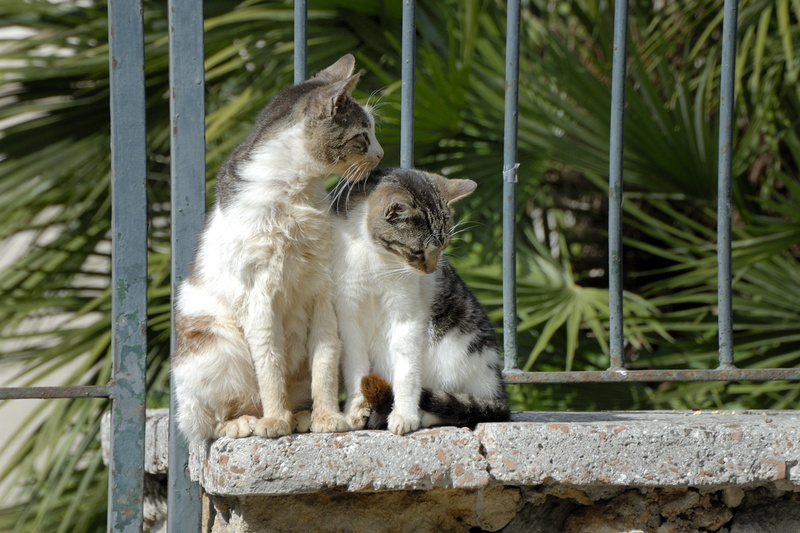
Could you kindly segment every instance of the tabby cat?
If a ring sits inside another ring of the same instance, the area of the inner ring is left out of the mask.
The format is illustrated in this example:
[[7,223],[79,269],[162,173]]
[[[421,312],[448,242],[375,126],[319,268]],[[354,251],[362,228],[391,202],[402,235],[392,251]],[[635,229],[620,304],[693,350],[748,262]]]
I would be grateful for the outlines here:
[[[424,426],[447,424],[472,425],[481,421],[500,421],[509,418],[509,408],[499,367],[498,345],[491,323],[473,294],[446,259],[443,253],[454,231],[452,203],[474,191],[476,183],[408,169],[381,169],[372,171],[364,181],[354,184],[350,193],[334,200],[334,239],[332,265],[335,292],[334,301],[344,348],[343,373],[347,394],[345,410],[352,427],[363,427],[373,410],[372,428],[386,422],[390,431],[400,435]],[[362,378],[373,372],[386,379],[394,388],[392,408],[385,422],[376,418],[381,406],[371,405],[361,389]]]
[[176,382],[178,426],[192,444],[213,437],[279,436],[297,431],[334,432],[350,429],[338,405],[339,368],[341,348],[333,305],[329,260],[331,249],[331,218],[322,179],[332,173],[353,180],[361,179],[383,156],[369,111],[350,97],[360,75],[353,75],[354,57],[347,55],[306,82],[281,90],[260,114],[247,139],[235,149],[218,173],[217,196],[202,232],[190,276],[179,287],[176,309],[177,342],[172,371]]

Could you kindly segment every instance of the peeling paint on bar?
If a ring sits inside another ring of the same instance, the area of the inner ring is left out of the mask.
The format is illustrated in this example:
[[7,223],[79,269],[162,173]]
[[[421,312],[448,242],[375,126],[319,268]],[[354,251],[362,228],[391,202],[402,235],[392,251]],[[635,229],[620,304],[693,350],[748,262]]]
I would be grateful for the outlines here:
[[126,1],[112,0],[108,3],[111,120],[112,262],[112,285],[115,289],[112,304],[112,382],[109,393],[111,400],[111,436],[108,496],[108,531],[132,533],[141,531],[143,520],[146,317],[147,313],[147,227],[145,99],[144,62],[144,37],[141,1]]

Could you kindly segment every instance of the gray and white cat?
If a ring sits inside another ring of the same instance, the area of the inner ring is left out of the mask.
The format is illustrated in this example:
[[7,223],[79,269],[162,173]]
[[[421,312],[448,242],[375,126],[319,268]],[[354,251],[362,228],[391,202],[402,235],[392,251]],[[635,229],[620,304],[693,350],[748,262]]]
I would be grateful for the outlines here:
[[296,431],[332,432],[348,430],[349,425],[339,409],[338,394],[341,347],[333,305],[329,260],[331,249],[331,219],[322,178],[335,173],[349,180],[361,179],[383,157],[370,112],[350,96],[360,74],[353,75],[354,57],[347,55],[306,82],[281,90],[261,113],[247,139],[235,149],[218,173],[217,196],[202,232],[190,276],[180,285],[176,307],[177,344],[172,371],[176,382],[179,427],[192,444],[213,437],[280,436]]
[[335,290],[334,301],[344,348],[343,373],[347,394],[345,413],[353,427],[364,427],[372,407],[361,389],[362,378],[373,372],[387,379],[394,389],[394,404],[388,417],[388,429],[399,435],[422,427],[444,424],[472,425],[481,421],[499,421],[509,419],[509,408],[499,366],[499,353],[492,325],[477,300],[442,254],[454,231],[453,202],[471,193],[477,187],[474,181],[451,179],[417,170],[401,169],[378,169],[370,173],[366,179],[353,185],[352,190],[334,201],[334,249],[332,267]]

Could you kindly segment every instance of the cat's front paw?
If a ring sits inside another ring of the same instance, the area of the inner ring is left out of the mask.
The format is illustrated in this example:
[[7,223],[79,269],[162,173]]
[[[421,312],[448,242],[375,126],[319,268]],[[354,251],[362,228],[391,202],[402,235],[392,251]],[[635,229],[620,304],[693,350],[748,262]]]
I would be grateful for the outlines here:
[[290,434],[292,431],[292,426],[288,421],[278,418],[264,417],[256,421],[253,434],[261,437],[274,438]]
[[393,433],[400,435],[414,431],[420,427],[420,419],[418,415],[414,416],[405,416],[393,411],[388,418],[388,429]]
[[322,413],[316,412],[312,412],[311,419],[311,431],[315,433],[339,433],[351,430],[351,426],[346,417],[340,413],[336,412],[326,412]]
[[351,430],[359,430],[364,428],[370,415],[370,409],[368,405],[362,400],[353,403],[347,413],[346,419]]
[[366,425],[367,419],[368,419],[369,411],[365,411],[363,414],[359,412],[355,414],[347,415],[346,419],[350,429],[354,431],[363,429]]
[[216,429],[218,437],[239,438],[244,438],[249,437],[254,434],[254,430],[258,421],[258,418],[248,415],[244,415],[219,424]]

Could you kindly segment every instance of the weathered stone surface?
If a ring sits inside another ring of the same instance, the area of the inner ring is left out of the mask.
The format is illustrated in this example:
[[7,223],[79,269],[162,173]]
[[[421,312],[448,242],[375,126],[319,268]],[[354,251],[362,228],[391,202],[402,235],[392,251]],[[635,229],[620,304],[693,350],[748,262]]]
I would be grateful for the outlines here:
[[546,496],[539,494],[542,498],[526,498],[530,500],[516,516],[501,532],[506,533],[551,533],[563,531],[563,525],[567,517],[574,513],[582,507],[573,500]]
[[[676,412],[552,413],[538,412],[516,413],[510,423],[480,424],[474,432],[461,428],[446,427],[422,430],[407,436],[397,436],[384,431],[365,431],[337,434],[315,434],[293,435],[274,440],[254,438],[237,440],[222,439],[192,454],[193,475],[209,492],[223,494],[276,494],[343,488],[354,491],[419,489],[435,487],[473,488],[491,484],[550,486],[561,497],[571,497],[579,501],[611,497],[614,487],[703,487],[709,490],[728,488],[727,503],[732,504],[739,494],[730,487],[768,486],[791,491],[800,491],[800,413],[796,411],[775,412],[700,412],[696,413]],[[151,474],[167,473],[168,414],[166,409],[147,410],[145,471]],[[102,426],[104,459],[108,453],[108,418]]]
[[800,416],[795,411],[779,413],[670,413],[664,412],[564,413],[518,413],[510,423],[479,425],[474,432],[483,445],[493,482],[512,485],[564,484],[574,486],[690,487],[720,488],[733,485],[749,487],[770,484],[790,490],[800,490],[800,475],[791,469],[800,459]]
[[614,498],[575,510],[564,522],[562,530],[566,533],[618,533],[638,531],[660,533],[692,533],[702,531],[718,531],[731,519],[733,512],[723,504],[718,496],[710,494],[702,494],[693,490],[659,490],[644,492],[637,490],[629,490]]
[[[760,413],[704,412],[696,414],[680,412],[548,413],[516,413],[510,423],[479,425],[474,431],[451,427],[428,429],[400,437],[384,431],[293,435],[276,439],[220,439],[192,452],[191,469],[207,494],[204,531],[224,533],[255,531],[466,531],[475,527],[486,531],[600,533],[681,533],[711,531],[719,533],[800,532],[800,412],[785,411]],[[167,455],[167,412],[148,411],[145,470],[163,484]],[[145,483],[159,512],[147,525],[157,528],[163,517],[163,486],[154,489]],[[108,420],[104,423],[103,450],[108,455]]]
[[499,531],[515,517],[520,507],[520,492],[518,488],[488,487],[483,489],[456,490],[450,489],[434,489],[423,491],[403,491],[355,493],[338,490],[311,494],[300,494],[272,497],[213,497],[217,512],[211,529],[211,533],[252,533],[269,531],[292,532],[421,532],[469,532],[472,527],[484,531]]
[[796,533],[800,531],[800,493],[795,493],[779,498],[772,499],[763,503],[738,509],[731,523],[730,533]]
[[[145,472],[149,474],[166,475],[168,471],[168,447],[169,425],[169,409],[148,409],[146,414],[145,431],[145,451],[144,464]],[[110,413],[106,412],[103,416],[101,427],[102,457],[105,465],[109,464],[110,454]]]
[[350,491],[414,490],[435,488],[478,488],[488,484],[489,476],[486,461],[481,452],[480,443],[472,432],[463,428],[446,427],[418,431],[408,436],[398,436],[385,431],[363,431],[335,434],[307,434],[268,439],[254,437],[243,439],[218,439],[192,455],[190,466],[192,475],[210,495],[266,495],[313,492],[322,490],[343,488]]

